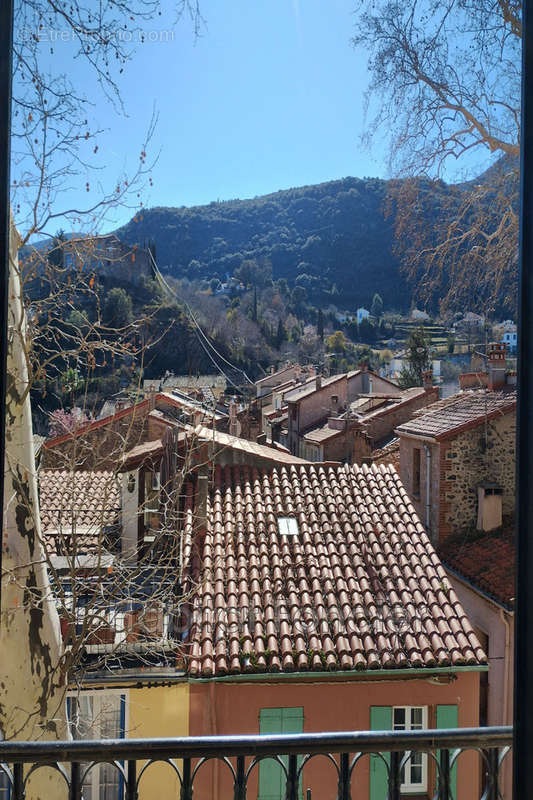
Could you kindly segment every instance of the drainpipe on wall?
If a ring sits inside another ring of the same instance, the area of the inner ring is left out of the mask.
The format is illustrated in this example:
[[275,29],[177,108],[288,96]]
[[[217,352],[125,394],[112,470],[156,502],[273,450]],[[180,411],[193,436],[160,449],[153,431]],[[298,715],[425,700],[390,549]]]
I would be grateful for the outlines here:
[[508,705],[509,685],[510,663],[510,623],[508,619],[507,614],[504,610],[500,608],[500,617],[505,627],[505,640],[504,663],[504,685],[503,710],[503,717],[501,723],[495,723],[505,725],[509,724],[508,717]]
[[431,517],[430,510],[431,512],[430,493],[431,471],[431,451],[429,446],[425,443],[424,448],[426,459],[426,529],[429,536],[431,529]]

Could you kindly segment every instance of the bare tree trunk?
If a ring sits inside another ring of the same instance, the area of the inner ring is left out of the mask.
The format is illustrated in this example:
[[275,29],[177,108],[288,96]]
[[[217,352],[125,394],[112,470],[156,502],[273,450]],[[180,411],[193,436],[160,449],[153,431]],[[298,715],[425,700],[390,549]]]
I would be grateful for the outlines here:
[[[7,367],[5,485],[4,492],[4,527],[0,638],[0,731],[4,738],[25,740],[67,738],[65,691],[65,679],[61,665],[61,642],[59,621],[50,588],[41,534],[26,356],[25,328],[17,254],[21,237],[11,221],[9,269],[9,310],[8,315],[9,347]],[[52,795],[55,779],[48,770],[42,770],[42,777],[32,782],[29,794],[33,797],[62,797],[62,789]]]

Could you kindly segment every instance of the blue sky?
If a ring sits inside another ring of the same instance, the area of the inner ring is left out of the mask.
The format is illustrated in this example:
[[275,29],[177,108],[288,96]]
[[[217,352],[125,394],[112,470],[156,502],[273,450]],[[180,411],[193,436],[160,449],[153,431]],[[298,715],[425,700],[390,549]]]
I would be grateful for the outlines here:
[[[94,120],[107,130],[98,141],[102,184],[113,183],[115,174],[135,168],[144,136],[154,107],[159,119],[147,158],[159,157],[152,172],[153,184],[143,195],[144,206],[189,206],[221,199],[252,197],[281,189],[353,175],[387,177],[385,136],[374,142],[371,153],[362,147],[359,139],[364,127],[364,94],[368,85],[367,54],[352,48],[354,0],[200,0],[206,26],[197,40],[186,18],[173,27],[172,0],[164,0],[169,9],[146,26],[152,40],[140,45],[121,77],[121,89],[127,116],[116,115],[96,86],[92,74],[72,60],[72,48],[61,41],[54,45],[54,69],[63,68],[94,102]],[[74,186],[59,199],[76,206],[87,202],[84,179],[80,179],[80,188]],[[108,231],[132,217],[129,209],[116,209],[105,225]]]

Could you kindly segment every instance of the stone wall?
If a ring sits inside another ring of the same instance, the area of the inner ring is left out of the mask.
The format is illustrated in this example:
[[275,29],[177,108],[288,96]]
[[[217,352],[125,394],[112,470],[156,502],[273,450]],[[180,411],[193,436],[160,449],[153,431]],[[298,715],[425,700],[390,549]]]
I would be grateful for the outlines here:
[[499,484],[503,490],[502,502],[504,515],[514,512],[515,496],[515,439],[516,417],[514,413],[509,413],[488,421],[487,426],[487,433],[485,445],[485,424],[478,425],[461,433],[453,439],[441,443],[440,454],[440,476],[441,482],[439,520],[439,535],[441,540],[450,534],[476,525],[478,501],[477,496],[477,487],[481,482],[488,480]]
[[410,420],[418,409],[424,408],[438,400],[439,391],[436,386],[424,392],[408,398],[389,407],[375,412],[362,422],[365,431],[374,444],[384,439],[396,429],[400,425]]

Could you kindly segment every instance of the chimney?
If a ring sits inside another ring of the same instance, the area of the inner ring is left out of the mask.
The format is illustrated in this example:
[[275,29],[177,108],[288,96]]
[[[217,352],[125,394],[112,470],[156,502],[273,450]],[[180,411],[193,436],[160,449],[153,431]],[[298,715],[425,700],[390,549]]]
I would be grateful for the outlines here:
[[489,391],[494,391],[502,388],[505,384],[506,362],[506,344],[498,342],[489,344],[487,353],[488,361],[487,367],[488,377],[488,387]]
[[230,400],[229,409],[229,434],[234,436],[238,436],[238,428],[237,409],[237,405],[234,397]]
[[120,474],[121,516],[121,548],[123,557],[128,561],[136,562],[138,550],[139,524],[140,491],[139,480],[139,469],[127,471]]
[[266,445],[267,441],[267,434],[263,432],[263,433],[258,434],[256,438],[256,443],[260,445]]
[[330,400],[330,412],[332,416],[335,416],[338,412],[338,395],[331,395]]
[[423,387],[426,391],[430,390],[433,386],[433,371],[431,368],[424,371],[422,375],[423,381]]
[[319,375],[317,375],[315,379],[315,388],[317,391],[321,389],[322,387],[322,377]]
[[488,532],[501,527],[502,523],[502,499],[503,489],[498,485],[490,482],[486,482],[478,486],[478,505],[477,530]]

